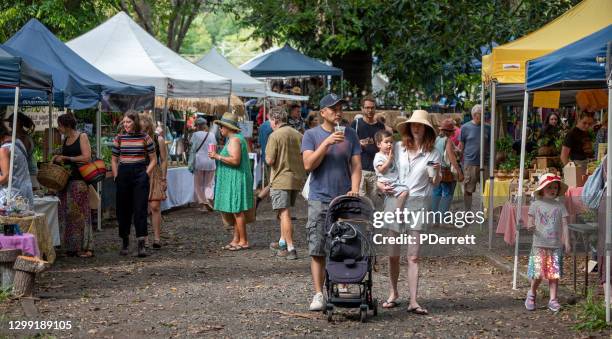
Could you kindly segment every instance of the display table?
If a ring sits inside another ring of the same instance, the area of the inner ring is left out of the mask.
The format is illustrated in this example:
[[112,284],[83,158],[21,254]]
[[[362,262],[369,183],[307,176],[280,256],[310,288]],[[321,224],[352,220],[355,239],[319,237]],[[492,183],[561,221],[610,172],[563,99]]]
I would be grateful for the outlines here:
[[569,215],[568,223],[576,223],[576,215],[587,211],[587,209],[584,205],[582,201],[582,195],[583,187],[569,187],[565,194],[564,203]]
[[161,202],[161,210],[167,210],[176,207],[188,204],[195,201],[194,181],[193,174],[189,171],[187,167],[177,167],[175,168],[169,168],[166,175],[167,181],[167,199]]
[[47,226],[46,218],[44,214],[37,213],[33,216],[21,217],[4,217],[0,216],[0,223],[5,224],[18,224],[21,231],[29,233],[35,236],[35,240],[37,244],[36,249],[36,255],[50,263],[55,262],[56,255],[51,235]]
[[43,214],[46,216],[47,226],[51,235],[52,239],[53,246],[60,246],[61,244],[59,228],[58,215],[59,199],[54,196],[46,196],[41,198],[37,197],[34,198],[34,208],[35,212]]
[[[510,198],[510,185],[512,180],[505,180],[495,179],[494,184],[494,190],[493,208],[504,206],[504,204],[508,202]],[[483,204],[485,209],[489,209],[490,185],[490,178],[485,183],[483,194]]]
[[0,234],[0,248],[5,249],[21,249],[22,253],[31,255],[36,257],[40,257],[40,254],[35,235],[28,233],[24,233],[20,235],[7,236]]
[[[516,227],[517,223],[516,216],[516,205],[512,203],[508,202],[503,205],[502,211],[501,211],[497,228],[496,233],[504,235],[504,240],[507,244],[512,245],[515,243]],[[522,212],[521,216],[523,224],[523,228],[526,228],[528,221],[528,216],[529,206],[522,205]]]
[[[174,168],[169,168],[167,174],[167,199],[161,202],[161,210],[164,211],[172,208],[189,204],[196,201],[195,197],[194,182],[193,174],[189,171],[187,167],[176,167]],[[253,161],[253,188],[255,191],[257,180],[254,179],[258,176],[258,161],[256,153],[249,153],[249,159]]]

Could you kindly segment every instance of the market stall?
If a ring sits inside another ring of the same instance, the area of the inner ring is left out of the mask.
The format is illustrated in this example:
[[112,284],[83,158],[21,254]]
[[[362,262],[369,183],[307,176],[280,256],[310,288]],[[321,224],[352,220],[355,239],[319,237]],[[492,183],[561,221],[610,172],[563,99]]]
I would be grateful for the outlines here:
[[[518,39],[501,46],[494,47],[491,54],[482,57],[482,86],[481,99],[484,108],[485,88],[489,88],[490,97],[491,121],[492,130],[491,135],[495,136],[497,113],[497,90],[499,85],[516,84],[525,84],[526,62],[531,59],[536,58],[565,46],[606,27],[612,23],[612,17],[608,14],[612,12],[612,2],[605,0],[584,0],[556,19],[545,25],[538,30]],[[495,137],[490,137],[489,179],[493,179],[494,175],[495,155]],[[481,124],[481,172],[484,168],[484,124]],[[491,245],[493,230],[493,212],[492,208],[489,212],[489,249]],[[490,198],[492,198],[494,185],[490,185]],[[484,182],[485,173],[482,173],[480,182]]]
[[[23,252],[40,257],[39,242],[47,249],[46,254],[49,261],[54,261],[55,257],[53,246],[47,247],[50,243],[49,230],[45,222],[40,222],[46,216],[34,214],[33,210],[34,206],[29,206],[24,197],[13,194],[13,174],[14,168],[16,131],[19,102],[20,88],[28,88],[40,90],[47,94],[51,92],[52,84],[52,75],[34,68],[19,56],[15,55],[0,47],[0,86],[8,88],[14,88],[13,119],[12,124],[12,142],[10,148],[10,156],[7,188],[2,191],[2,204],[0,208],[0,223],[12,227],[12,232],[6,234],[3,226],[3,233],[0,237],[0,248],[7,249],[19,249]],[[23,234],[12,234],[15,230],[14,224],[22,226],[19,230],[23,230]]]
[[[608,88],[608,101],[607,112],[612,111],[612,79],[611,75],[612,63],[612,18],[607,14],[608,24],[604,28],[576,42],[540,58],[532,60],[527,63],[527,77],[522,122],[523,120],[523,139],[521,145],[522,157],[524,157],[525,149],[525,135],[529,97],[528,92],[537,91],[550,91],[570,89],[587,89]],[[612,218],[607,215],[605,229],[605,262],[607,276],[605,285],[606,305],[606,321],[610,323],[610,275],[612,239]],[[607,194],[604,198],[607,212],[612,209],[612,161],[610,156],[607,156]],[[612,145],[612,133],[607,134],[607,145]],[[608,119],[608,131],[612,130],[612,119]],[[516,248],[515,249],[515,280],[517,267]],[[521,175],[524,170],[524,163],[521,161]],[[612,7],[611,2],[606,3]]]
[[[36,19],[31,19],[4,44],[21,54],[26,60],[31,61],[43,70],[52,74],[54,82],[58,84],[64,95],[60,102],[53,102],[53,105],[60,105],[76,110],[97,107],[96,124],[96,154],[101,155],[101,127],[102,103],[106,101],[107,105],[120,102],[136,109],[152,108],[154,88],[150,86],[134,85],[117,81],[99,70],[79,56]],[[35,106],[49,106],[49,126],[53,125],[51,119],[51,106],[49,97],[42,97],[48,99],[32,98],[24,103]],[[98,205],[98,229],[101,229],[101,209]],[[51,154],[53,139],[49,138],[49,154]],[[97,185],[97,191],[101,192],[101,184]]]

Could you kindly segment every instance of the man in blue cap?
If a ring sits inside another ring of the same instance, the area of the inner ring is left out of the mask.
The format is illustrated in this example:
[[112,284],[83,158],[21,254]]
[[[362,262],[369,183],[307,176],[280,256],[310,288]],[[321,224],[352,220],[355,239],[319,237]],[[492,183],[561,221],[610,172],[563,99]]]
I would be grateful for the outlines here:
[[305,168],[310,174],[308,205],[307,240],[311,259],[311,271],[315,293],[309,308],[312,311],[321,311],[325,306],[325,301],[322,291],[324,282],[325,250],[325,217],[329,203],[336,197],[343,195],[359,196],[359,187],[361,179],[361,148],[357,134],[354,130],[340,125],[343,118],[342,106],[344,101],[335,94],[331,93],[323,97],[320,101],[322,124],[305,132],[301,149]]

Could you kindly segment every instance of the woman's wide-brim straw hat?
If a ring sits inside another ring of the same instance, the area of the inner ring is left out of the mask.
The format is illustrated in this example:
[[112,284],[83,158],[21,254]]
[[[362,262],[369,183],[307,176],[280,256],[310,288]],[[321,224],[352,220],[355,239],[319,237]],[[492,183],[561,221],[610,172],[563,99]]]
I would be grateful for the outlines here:
[[237,123],[237,119],[235,115],[233,113],[227,112],[225,113],[224,113],[221,119],[213,121],[217,124],[217,125],[225,127],[235,131],[238,132],[240,131],[240,128]]
[[417,123],[422,124],[429,127],[435,132],[434,128],[430,121],[428,112],[424,110],[415,110],[409,119],[405,121],[401,122],[396,125],[396,129],[400,134],[405,135],[406,133],[406,129],[410,123]]

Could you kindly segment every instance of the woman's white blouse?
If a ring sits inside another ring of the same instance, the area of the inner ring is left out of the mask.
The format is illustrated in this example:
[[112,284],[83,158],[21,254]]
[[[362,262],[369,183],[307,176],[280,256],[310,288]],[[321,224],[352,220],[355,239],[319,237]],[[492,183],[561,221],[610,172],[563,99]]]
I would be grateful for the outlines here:
[[408,187],[410,197],[428,197],[432,195],[433,185],[431,182],[427,172],[427,163],[430,161],[441,163],[441,157],[439,153],[435,148],[430,152],[425,152],[421,150],[414,158],[410,159],[407,151],[402,142],[397,142],[394,146],[394,156],[396,168],[398,169],[400,183]]

